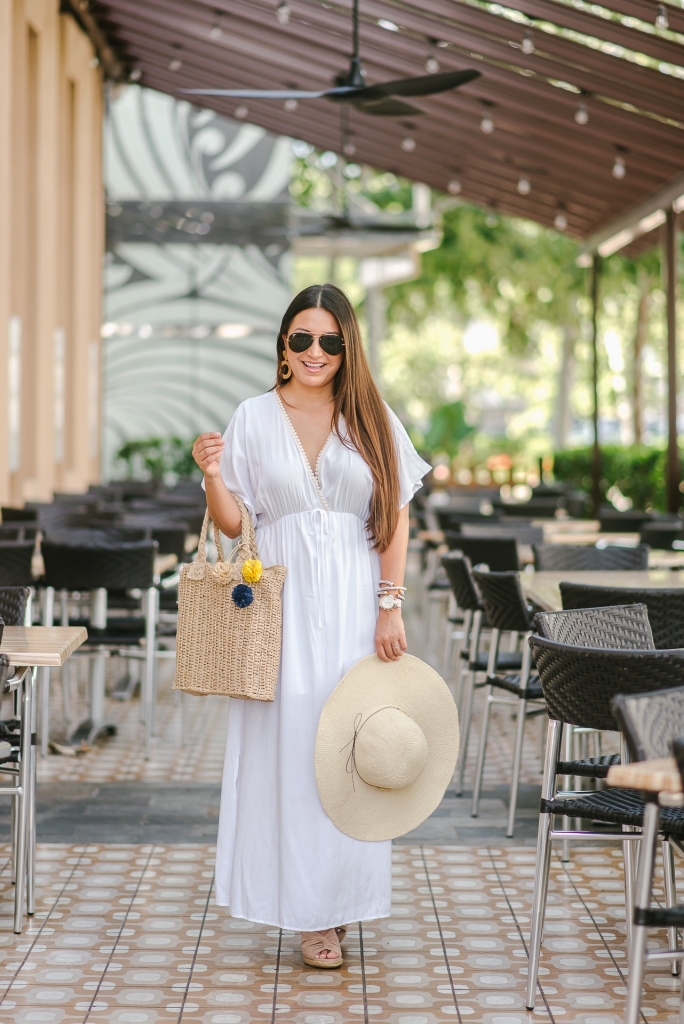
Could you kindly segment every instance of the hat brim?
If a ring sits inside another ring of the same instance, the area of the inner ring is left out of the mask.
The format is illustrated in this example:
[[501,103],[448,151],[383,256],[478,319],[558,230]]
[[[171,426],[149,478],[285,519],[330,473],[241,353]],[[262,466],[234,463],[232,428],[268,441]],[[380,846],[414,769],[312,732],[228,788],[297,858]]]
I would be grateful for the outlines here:
[[[340,831],[354,838],[367,841],[381,841],[396,838],[415,828],[433,812],[441,801],[455,770],[459,747],[458,711],[448,687],[436,671],[416,657],[405,654],[396,662],[384,662],[374,655],[363,658],[352,667],[328,698],[320,716],[315,749],[315,767],[318,790],[325,812]],[[397,707],[406,712],[421,728],[428,742],[428,761],[417,780],[403,789],[385,790],[367,784],[355,773],[350,773],[348,764],[356,717],[367,713],[383,704]]]

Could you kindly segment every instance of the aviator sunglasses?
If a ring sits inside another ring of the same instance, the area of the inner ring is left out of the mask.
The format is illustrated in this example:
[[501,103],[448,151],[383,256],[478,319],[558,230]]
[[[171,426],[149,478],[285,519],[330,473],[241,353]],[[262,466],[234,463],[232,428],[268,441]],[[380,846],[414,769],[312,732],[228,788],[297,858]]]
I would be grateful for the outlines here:
[[[328,333],[319,335],[318,339],[320,346],[328,355],[335,356],[341,354],[344,345],[344,341],[340,334],[333,333]],[[293,352],[302,353],[312,346],[314,339],[314,335],[307,331],[296,331],[291,334],[286,341]]]

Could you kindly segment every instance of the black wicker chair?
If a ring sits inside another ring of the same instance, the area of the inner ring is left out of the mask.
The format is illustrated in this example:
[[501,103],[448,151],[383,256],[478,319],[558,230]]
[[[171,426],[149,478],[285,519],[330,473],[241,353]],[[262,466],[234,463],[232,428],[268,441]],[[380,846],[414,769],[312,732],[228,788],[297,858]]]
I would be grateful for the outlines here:
[[644,524],[640,530],[641,543],[646,544],[655,549],[662,550],[672,550],[675,541],[684,541],[684,525],[680,519],[678,522],[652,522]]
[[[98,537],[87,542],[69,543],[61,536],[58,542],[47,539],[42,546],[45,574],[47,618],[43,624],[52,625],[51,612],[55,589],[70,592],[91,592],[91,612],[89,617],[72,620],[72,624],[88,626],[88,638],[78,656],[91,656],[91,716],[72,731],[68,729],[67,739],[75,743],[84,738],[90,745],[100,733],[114,734],[116,728],[104,720],[105,658],[112,653],[126,652],[128,656],[146,660],[145,693],[146,753],[151,744],[158,608],[158,592],[154,585],[154,559],[158,545],[152,540],[118,542]],[[108,614],[107,599],[108,591],[140,590],[144,592],[143,614]]]
[[[528,716],[543,713],[544,709],[542,692],[538,677],[531,672],[532,663],[529,645],[523,641],[520,672],[512,675],[497,663],[502,632],[511,634],[511,647],[517,647],[521,635],[528,636],[532,629],[531,611],[527,606],[517,573],[486,573],[473,571],[473,576],[482,596],[482,600],[492,631],[485,685],[487,686],[478,754],[478,761],[473,790],[471,815],[477,818],[483,776],[491,708],[496,704],[516,707],[516,734],[510,788],[507,837],[513,836],[524,735],[525,720]],[[496,690],[506,691],[507,696],[496,694]]]
[[[557,790],[557,777],[570,774],[560,759],[563,725],[602,730],[615,730],[611,701],[619,694],[631,694],[669,689],[684,684],[684,650],[615,650],[579,647],[561,643],[536,635],[529,640],[548,710],[549,718],[537,847],[537,860],[531,924],[527,1000],[527,1009],[533,1009],[537,981],[551,854],[551,841],[572,838],[604,842],[608,839],[623,841],[627,907],[632,905],[633,871],[632,856],[626,848],[627,842],[638,840],[639,832],[563,830],[551,827],[553,816],[594,820],[630,828],[643,826],[644,804],[638,794],[624,790],[603,790],[596,792],[563,793]],[[663,830],[677,836],[684,836],[684,815],[677,811],[663,811]],[[630,931],[628,918],[628,949],[630,945]]]
[[567,571],[571,570],[594,571],[612,571],[627,570],[642,571],[648,569],[648,561],[649,547],[644,544],[634,547],[608,546],[604,548],[588,545],[540,544],[533,544],[534,566],[536,571]]
[[0,540],[0,586],[29,586],[34,582],[32,570],[32,561],[35,549],[35,544],[34,540],[14,541]]
[[684,647],[684,588],[657,589],[603,586],[571,582],[560,582],[560,590],[563,609],[580,609],[632,604],[645,604],[648,610],[648,616],[656,649],[670,650]]
[[[633,917],[633,935],[626,1021],[638,1023],[645,962],[654,957],[646,948],[649,928],[667,928],[669,951],[658,950],[655,956],[657,960],[672,959],[672,975],[679,973],[680,962],[684,955],[678,944],[678,929],[684,928],[684,905],[676,906],[676,897],[673,850],[667,835],[662,842],[662,856],[666,907],[651,907],[652,897],[655,851],[661,816],[658,793],[647,793],[643,832],[640,850],[640,863]],[[613,701],[613,710],[622,730],[632,761],[638,761],[667,757],[672,750],[682,770],[684,762],[684,686],[662,692],[619,696]]]
[[518,571],[519,565],[516,537],[508,536],[488,537],[484,538],[468,537],[446,531],[445,540],[450,550],[457,550],[469,558],[471,565],[486,564],[491,571]]
[[[468,629],[460,653],[460,662],[467,662],[467,673],[462,687],[462,663],[459,669],[459,680],[457,692],[459,711],[461,715],[460,730],[460,749],[456,780],[456,794],[461,795],[463,791],[463,782],[471,729],[473,698],[477,675],[487,671],[489,660],[489,650],[480,649],[482,630],[490,628],[481,598],[473,578],[473,572],[469,559],[459,551],[453,551],[443,556],[442,561],[457,604],[463,611],[465,619],[469,612]],[[522,653],[516,652],[497,652],[496,667],[510,672],[521,669]]]

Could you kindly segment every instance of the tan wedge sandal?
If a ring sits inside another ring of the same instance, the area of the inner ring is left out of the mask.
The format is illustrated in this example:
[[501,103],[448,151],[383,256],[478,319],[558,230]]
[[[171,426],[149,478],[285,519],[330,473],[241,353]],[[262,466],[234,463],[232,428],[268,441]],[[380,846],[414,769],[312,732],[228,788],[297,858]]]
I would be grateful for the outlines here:
[[[332,969],[340,967],[343,963],[343,958],[337,931],[334,927],[325,931],[302,933],[301,947],[304,963],[308,966],[325,969]],[[323,958],[318,955],[325,950],[337,954],[336,958]]]

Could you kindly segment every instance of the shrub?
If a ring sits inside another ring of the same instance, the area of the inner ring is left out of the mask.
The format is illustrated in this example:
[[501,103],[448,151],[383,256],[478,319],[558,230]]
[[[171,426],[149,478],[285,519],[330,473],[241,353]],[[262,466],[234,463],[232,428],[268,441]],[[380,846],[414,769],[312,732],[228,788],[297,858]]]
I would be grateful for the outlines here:
[[116,460],[125,464],[127,478],[149,478],[160,481],[169,475],[179,478],[189,478],[199,476],[199,470],[192,456],[192,441],[178,437],[132,439],[123,444],[116,454]]
[[[615,484],[625,497],[631,498],[635,509],[643,510],[650,509],[665,511],[665,482],[666,452],[664,448],[649,447],[644,445],[636,445],[627,447],[601,446],[601,470],[600,487],[602,500],[606,500],[606,492]],[[569,483],[575,488],[591,493],[592,483],[593,448],[589,446],[557,452],[554,457],[554,475],[558,480]]]

